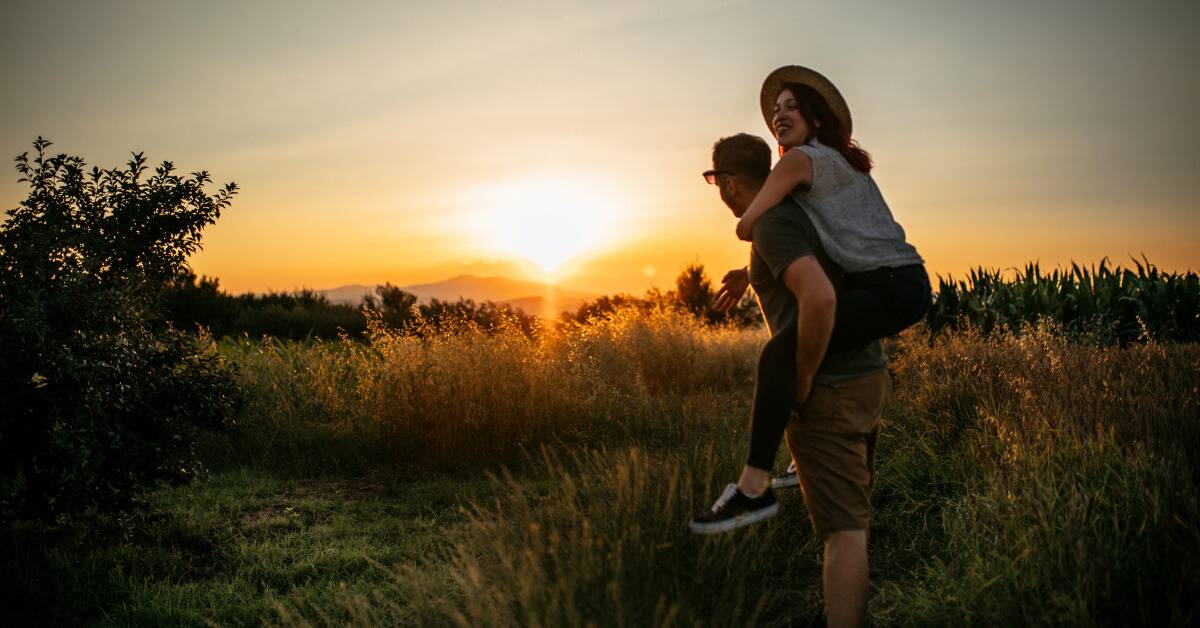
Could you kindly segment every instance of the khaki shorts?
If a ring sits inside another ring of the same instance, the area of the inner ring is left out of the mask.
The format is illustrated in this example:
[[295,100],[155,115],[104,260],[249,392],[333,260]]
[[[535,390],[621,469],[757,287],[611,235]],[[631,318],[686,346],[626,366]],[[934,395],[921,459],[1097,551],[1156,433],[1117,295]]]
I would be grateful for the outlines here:
[[874,471],[874,454],[880,416],[891,392],[891,380],[886,370],[867,376],[825,384],[814,384],[808,400],[789,420],[786,430],[787,445],[796,465],[804,500],[816,533],[822,536],[841,530],[866,530],[869,524],[870,494]]

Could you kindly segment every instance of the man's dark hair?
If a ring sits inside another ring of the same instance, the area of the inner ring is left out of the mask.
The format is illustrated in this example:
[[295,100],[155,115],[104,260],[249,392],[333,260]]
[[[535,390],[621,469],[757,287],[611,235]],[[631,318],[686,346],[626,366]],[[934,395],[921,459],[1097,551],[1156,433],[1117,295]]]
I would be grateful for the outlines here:
[[750,183],[762,185],[771,169],[771,147],[761,138],[752,134],[740,133],[735,135],[721,138],[714,143],[712,157],[714,170],[730,172]]

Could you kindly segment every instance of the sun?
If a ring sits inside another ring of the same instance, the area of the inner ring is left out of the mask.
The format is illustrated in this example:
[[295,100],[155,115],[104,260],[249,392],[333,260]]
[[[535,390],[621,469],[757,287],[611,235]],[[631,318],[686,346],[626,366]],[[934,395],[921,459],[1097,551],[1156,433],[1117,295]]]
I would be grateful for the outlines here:
[[559,178],[543,178],[501,183],[479,188],[471,202],[476,205],[468,214],[476,244],[492,252],[524,259],[535,264],[548,275],[553,275],[571,260],[596,251],[616,240],[620,234],[619,219],[622,213],[610,194],[598,184],[581,179]]

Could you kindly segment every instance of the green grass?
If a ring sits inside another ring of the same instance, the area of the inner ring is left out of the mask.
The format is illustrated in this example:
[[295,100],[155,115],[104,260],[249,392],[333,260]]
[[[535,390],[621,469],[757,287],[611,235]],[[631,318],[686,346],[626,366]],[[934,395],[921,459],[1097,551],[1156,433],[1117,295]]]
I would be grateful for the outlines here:
[[66,625],[84,623],[103,625],[253,625],[272,615],[274,599],[331,606],[343,595],[374,590],[386,581],[386,574],[370,564],[425,560],[446,550],[445,532],[466,520],[458,505],[468,499],[482,499],[494,490],[483,476],[465,475],[422,480],[385,474],[312,480],[281,480],[235,468],[186,487],[160,489],[150,496],[153,510],[121,527],[84,524],[51,530],[30,526],[8,530],[5,561],[6,613],[13,615],[5,625]]
[[[762,337],[753,330],[708,329],[676,314],[623,312],[611,319],[531,338],[517,331],[487,335],[471,329],[422,340],[377,333],[370,343],[230,344],[221,349],[238,360],[251,398],[239,435],[205,444],[218,471],[212,479],[151,494],[152,512],[123,527],[14,528],[6,550],[6,610],[24,612],[19,623],[368,625],[483,626],[815,625],[820,619],[820,551],[798,493],[781,494],[782,514],[770,522],[732,535],[700,538],[688,534],[685,521],[735,477],[745,453],[753,359]],[[873,514],[871,622],[875,625],[1188,625],[1197,622],[1200,585],[1200,345],[1147,343],[1123,348],[1072,343],[1051,328],[983,336],[968,329],[931,339],[919,329],[892,345],[895,395],[884,416]]]

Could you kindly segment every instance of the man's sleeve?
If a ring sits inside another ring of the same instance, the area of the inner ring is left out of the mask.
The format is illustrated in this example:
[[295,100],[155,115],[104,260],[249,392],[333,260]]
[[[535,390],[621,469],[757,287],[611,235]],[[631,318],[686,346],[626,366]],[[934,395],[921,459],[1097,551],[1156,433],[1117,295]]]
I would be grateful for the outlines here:
[[801,257],[814,254],[808,232],[803,228],[802,217],[796,214],[805,210],[793,204],[785,203],[768,210],[754,226],[752,236],[754,249],[765,262],[775,280],[782,281],[782,274],[791,262]]

